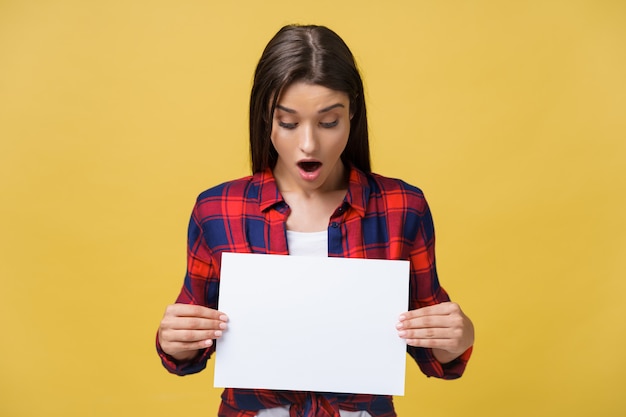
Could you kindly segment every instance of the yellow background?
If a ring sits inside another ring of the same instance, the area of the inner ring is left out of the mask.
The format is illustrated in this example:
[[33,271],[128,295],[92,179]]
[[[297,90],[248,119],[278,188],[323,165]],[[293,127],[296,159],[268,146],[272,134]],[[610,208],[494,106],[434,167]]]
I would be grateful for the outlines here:
[[216,415],[219,391],[212,388],[212,362],[202,374],[181,378],[165,373],[153,349],[154,335],[165,306],[176,297],[184,274],[187,219],[196,195],[210,186],[248,173],[247,110],[252,73],[264,45],[281,25],[292,22],[325,24],[336,30],[351,47],[361,67],[366,84],[375,172],[405,179],[423,188],[433,209],[438,235],[438,264],[443,285],[474,320],[477,328],[476,350],[464,377],[456,382],[426,379],[412,362],[408,364],[406,395],[395,400],[400,416],[626,416],[625,375],[626,367],[626,195],[626,2],[622,1],[322,1],[297,3],[290,1],[38,1],[2,0],[0,12],[0,416],[125,416]]

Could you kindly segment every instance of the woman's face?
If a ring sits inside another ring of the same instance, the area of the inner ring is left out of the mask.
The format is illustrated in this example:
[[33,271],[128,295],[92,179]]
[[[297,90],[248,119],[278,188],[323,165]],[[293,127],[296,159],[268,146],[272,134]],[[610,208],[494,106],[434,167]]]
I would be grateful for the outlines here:
[[297,82],[284,89],[278,100],[272,123],[271,140],[278,154],[274,175],[282,191],[301,191],[305,192],[330,191],[345,187],[344,167],[340,157],[347,144],[350,131],[350,119],[349,98],[346,93],[329,89],[323,86],[301,82]]

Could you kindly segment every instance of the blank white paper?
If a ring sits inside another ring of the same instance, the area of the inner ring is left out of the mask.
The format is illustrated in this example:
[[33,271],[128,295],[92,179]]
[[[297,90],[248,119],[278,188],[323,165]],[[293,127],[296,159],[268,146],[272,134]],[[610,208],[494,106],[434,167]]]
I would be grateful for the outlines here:
[[214,381],[215,387],[246,388],[388,395],[404,395],[406,355],[406,343],[398,335],[395,326],[401,313],[408,308],[409,261],[398,261],[275,255],[223,253],[222,260],[218,309],[229,316],[228,328],[216,345]]

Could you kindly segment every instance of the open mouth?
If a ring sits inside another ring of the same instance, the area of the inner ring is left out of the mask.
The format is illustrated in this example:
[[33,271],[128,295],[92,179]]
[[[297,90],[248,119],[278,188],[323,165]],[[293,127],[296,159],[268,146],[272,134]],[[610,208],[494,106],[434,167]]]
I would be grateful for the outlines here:
[[298,162],[298,167],[304,171],[308,173],[309,173],[313,172],[317,170],[322,166],[321,162],[313,161],[300,161],[302,162]]

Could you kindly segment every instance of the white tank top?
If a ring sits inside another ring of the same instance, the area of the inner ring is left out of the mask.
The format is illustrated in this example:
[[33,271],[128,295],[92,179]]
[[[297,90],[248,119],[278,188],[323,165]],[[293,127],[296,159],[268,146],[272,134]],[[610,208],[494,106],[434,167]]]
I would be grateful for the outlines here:
[[287,240],[289,255],[300,256],[309,256],[328,257],[328,233],[326,230],[318,232],[298,232],[287,230]]

